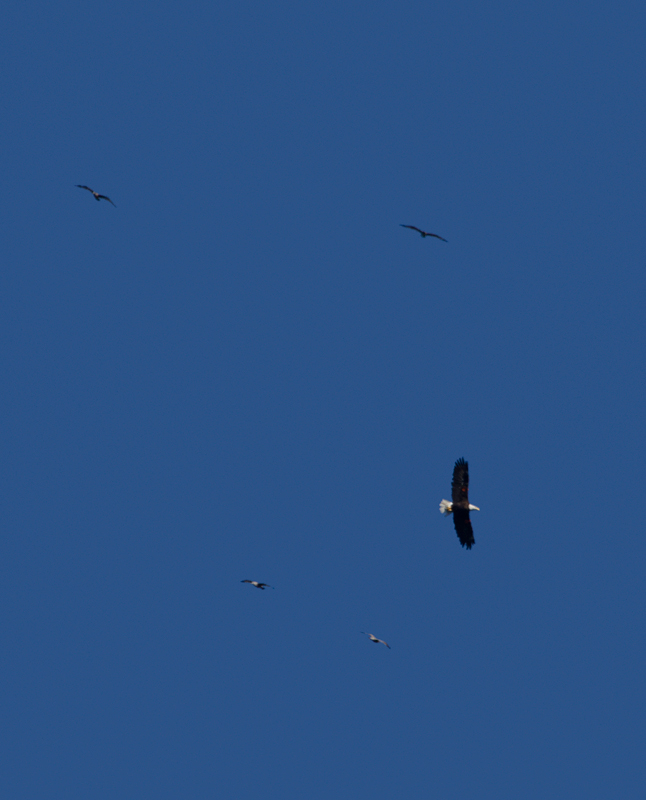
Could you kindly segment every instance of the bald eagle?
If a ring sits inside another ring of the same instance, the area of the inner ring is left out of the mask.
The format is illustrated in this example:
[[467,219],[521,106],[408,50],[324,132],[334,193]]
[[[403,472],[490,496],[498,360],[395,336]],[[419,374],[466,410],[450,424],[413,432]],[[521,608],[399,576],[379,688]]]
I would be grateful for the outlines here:
[[452,502],[443,499],[440,504],[440,512],[446,515],[453,513],[456,532],[462,546],[470,550],[475,542],[469,514],[470,510],[481,510],[476,506],[469,504],[468,495],[469,476],[468,471],[468,462],[461,458],[455,462],[452,484]]
[[365,632],[361,632],[369,636],[370,640],[374,643],[381,643],[385,645],[388,649],[391,649],[389,644],[383,640],[377,638],[377,637],[370,633]]
[[400,224],[400,226],[413,230],[421,234],[422,238],[424,238],[428,236],[437,238],[447,243],[447,240],[437,234],[426,232],[422,230],[415,226],[410,225]]
[[81,188],[91,192],[94,197],[97,201],[104,199],[111,203],[115,208],[116,206],[110,198],[104,195],[98,193],[93,190],[89,187],[85,185],[75,185],[79,188]]

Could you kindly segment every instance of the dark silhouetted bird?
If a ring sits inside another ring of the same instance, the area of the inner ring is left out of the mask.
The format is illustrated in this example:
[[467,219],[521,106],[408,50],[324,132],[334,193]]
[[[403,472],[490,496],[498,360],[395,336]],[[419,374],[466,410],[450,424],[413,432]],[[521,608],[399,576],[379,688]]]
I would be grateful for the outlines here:
[[93,194],[94,198],[98,201],[102,199],[106,200],[116,207],[116,206],[110,198],[104,195],[98,193],[93,190],[89,187],[84,185],[75,185],[79,188],[85,189]]
[[274,588],[268,585],[268,584],[250,580],[242,580],[241,582],[245,583],[249,583],[257,588],[264,590],[266,588]]
[[446,515],[453,513],[456,532],[462,546],[470,550],[475,542],[470,517],[470,510],[481,510],[468,502],[468,487],[469,483],[468,462],[461,458],[455,462],[452,484],[452,502],[443,499],[440,504],[440,512]]
[[379,639],[372,634],[364,632],[361,632],[367,635],[368,635],[371,641],[375,643],[381,643],[385,645],[388,649],[391,649],[389,644],[383,640]]
[[403,227],[419,232],[423,238],[428,236],[437,238],[445,242],[449,241],[436,234],[427,232],[426,232],[416,227],[416,226],[400,224]]

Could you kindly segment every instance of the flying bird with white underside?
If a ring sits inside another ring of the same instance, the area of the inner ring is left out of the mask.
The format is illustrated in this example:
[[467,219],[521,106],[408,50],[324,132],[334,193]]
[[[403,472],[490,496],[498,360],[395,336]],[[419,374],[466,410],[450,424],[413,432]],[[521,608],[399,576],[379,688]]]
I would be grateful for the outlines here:
[[413,230],[420,233],[423,239],[428,236],[437,238],[445,242],[449,241],[436,234],[427,232],[422,230],[415,226],[409,225],[400,224],[400,226]]
[[241,582],[250,584],[262,590],[266,588],[275,588],[265,583],[255,581],[246,579],[241,581]]
[[94,197],[97,201],[104,199],[111,203],[115,208],[116,206],[110,198],[104,195],[98,193],[93,190],[89,187],[84,185],[77,185],[76,184],[77,188],[81,188],[91,192]]
[[462,457],[455,462],[452,484],[452,502],[443,499],[440,504],[440,512],[447,516],[453,513],[456,532],[462,546],[470,550],[475,542],[469,511],[474,510],[481,510],[468,502],[469,475],[468,470],[468,463]]
[[383,640],[377,638],[377,637],[370,633],[365,632],[361,632],[367,635],[368,635],[371,641],[375,643],[380,643],[384,645],[389,649],[391,649],[389,644]]

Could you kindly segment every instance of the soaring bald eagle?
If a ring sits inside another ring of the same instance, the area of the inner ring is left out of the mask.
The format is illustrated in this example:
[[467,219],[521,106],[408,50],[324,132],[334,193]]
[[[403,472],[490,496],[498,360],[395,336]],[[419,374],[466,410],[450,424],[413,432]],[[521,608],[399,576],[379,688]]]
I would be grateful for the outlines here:
[[362,632],[369,636],[370,640],[374,643],[381,643],[385,645],[388,649],[391,649],[389,644],[383,640],[377,638],[377,637],[370,633]]
[[97,201],[104,199],[111,203],[115,208],[116,206],[110,198],[104,195],[98,193],[93,190],[89,187],[84,185],[75,185],[80,188],[90,191]]
[[409,225],[400,224],[400,226],[410,229],[420,233],[423,239],[428,236],[437,238],[445,242],[449,241],[436,234],[427,232],[422,230],[415,226]]
[[453,513],[456,532],[462,546],[470,550],[475,542],[469,514],[470,510],[481,510],[476,506],[469,504],[468,495],[469,476],[468,471],[468,462],[461,458],[455,462],[452,484],[452,502],[443,499],[440,504],[440,512],[446,515]]

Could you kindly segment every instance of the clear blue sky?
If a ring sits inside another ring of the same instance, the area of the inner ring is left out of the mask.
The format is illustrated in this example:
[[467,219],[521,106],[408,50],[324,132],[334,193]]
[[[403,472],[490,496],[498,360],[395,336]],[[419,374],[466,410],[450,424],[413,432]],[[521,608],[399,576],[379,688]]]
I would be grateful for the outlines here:
[[[0,275],[2,528],[0,562],[3,799],[12,800],[207,800],[255,795],[268,800],[519,800],[629,800],[646,797],[645,718],[645,263],[644,51],[646,12],[642,3],[393,2],[6,2],[1,15],[3,202]],[[454,460],[469,460],[476,546],[467,553],[437,506],[449,493]],[[399,223],[416,224],[449,240],[423,239]],[[74,184],[87,184],[116,202],[97,202]],[[264,580],[277,588],[261,592],[240,580]],[[389,641],[391,650],[370,643],[361,630]]]

